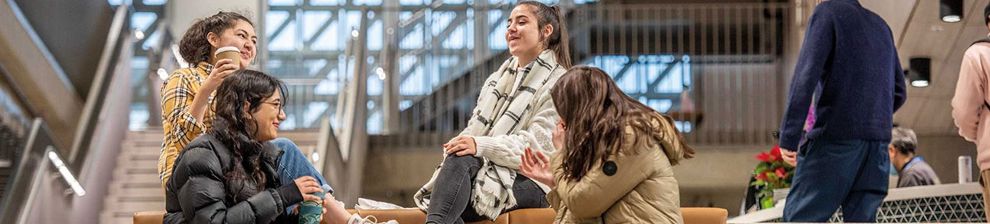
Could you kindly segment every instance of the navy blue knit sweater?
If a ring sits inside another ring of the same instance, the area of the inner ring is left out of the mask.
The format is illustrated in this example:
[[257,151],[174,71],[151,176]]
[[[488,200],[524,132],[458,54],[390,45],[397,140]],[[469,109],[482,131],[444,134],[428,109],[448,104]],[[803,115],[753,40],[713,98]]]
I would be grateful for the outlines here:
[[791,85],[787,108],[780,129],[780,147],[791,150],[797,150],[808,111],[816,86],[821,85],[821,95],[816,98],[816,121],[806,138],[813,139],[846,140],[890,140],[893,114],[906,100],[904,79],[890,29],[882,18],[861,6],[857,0],[829,0],[818,5],[810,20],[803,45],[801,49]]

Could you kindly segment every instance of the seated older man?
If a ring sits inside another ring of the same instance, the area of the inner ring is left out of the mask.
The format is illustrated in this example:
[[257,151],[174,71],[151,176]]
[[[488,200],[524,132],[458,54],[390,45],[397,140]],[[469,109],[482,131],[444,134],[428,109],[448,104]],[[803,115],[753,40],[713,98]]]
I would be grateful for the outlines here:
[[940,184],[940,181],[936,174],[933,170],[921,157],[916,155],[915,151],[917,147],[917,138],[913,130],[901,127],[897,127],[892,130],[892,138],[888,148],[891,162],[895,168],[899,175],[897,186],[898,188],[915,186],[932,185]]

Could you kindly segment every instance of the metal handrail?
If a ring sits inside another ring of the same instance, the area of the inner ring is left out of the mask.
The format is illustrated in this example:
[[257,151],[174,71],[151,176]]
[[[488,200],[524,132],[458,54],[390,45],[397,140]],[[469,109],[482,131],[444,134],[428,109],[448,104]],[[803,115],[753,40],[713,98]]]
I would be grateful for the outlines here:
[[[90,152],[91,141],[96,129],[99,117],[107,95],[110,91],[109,85],[113,80],[119,58],[121,57],[120,49],[124,48],[126,44],[130,44],[126,35],[130,35],[129,23],[130,11],[128,5],[121,5],[116,9],[106,43],[102,52],[100,61],[88,95],[82,113],[67,160],[71,171],[77,173],[81,170],[85,156]],[[118,91],[130,91],[129,87],[127,89]]]
[[148,93],[145,100],[147,104],[148,118],[147,122],[148,126],[157,126],[161,125],[161,86],[163,81],[159,74],[163,68],[164,71],[172,71],[178,63],[170,63],[175,56],[171,50],[174,39],[167,22],[160,22],[155,32],[159,34],[160,38],[156,46],[152,47],[148,52],[147,58],[150,63],[146,72],[145,83]]

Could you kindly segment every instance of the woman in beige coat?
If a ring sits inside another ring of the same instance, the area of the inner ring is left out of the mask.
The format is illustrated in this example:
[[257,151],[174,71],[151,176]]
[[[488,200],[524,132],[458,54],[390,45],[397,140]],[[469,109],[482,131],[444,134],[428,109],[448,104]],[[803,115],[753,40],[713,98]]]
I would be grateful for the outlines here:
[[673,175],[672,166],[682,159],[693,157],[694,151],[683,142],[671,119],[625,95],[605,72],[597,68],[581,66],[570,70],[562,76],[550,93],[561,119],[553,135],[553,142],[559,151],[551,161],[541,154],[526,151],[520,173],[553,187],[547,195],[548,200],[557,213],[555,223],[683,223],[680,212],[678,184]]

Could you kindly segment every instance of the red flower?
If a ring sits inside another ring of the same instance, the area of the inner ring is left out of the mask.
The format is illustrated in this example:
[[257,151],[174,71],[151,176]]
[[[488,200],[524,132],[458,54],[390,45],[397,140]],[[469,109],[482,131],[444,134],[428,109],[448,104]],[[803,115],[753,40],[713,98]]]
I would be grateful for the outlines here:
[[771,150],[770,152],[774,157],[775,158],[781,158],[781,152],[779,146],[775,145]]
[[775,173],[778,177],[782,178],[785,178],[786,176],[786,170],[782,167],[775,169]]
[[756,177],[757,180],[767,180],[767,173],[763,172],[764,173],[759,173]]
[[756,160],[757,159],[764,162],[770,162],[773,160],[772,155],[769,154],[765,152],[762,152],[756,156]]

